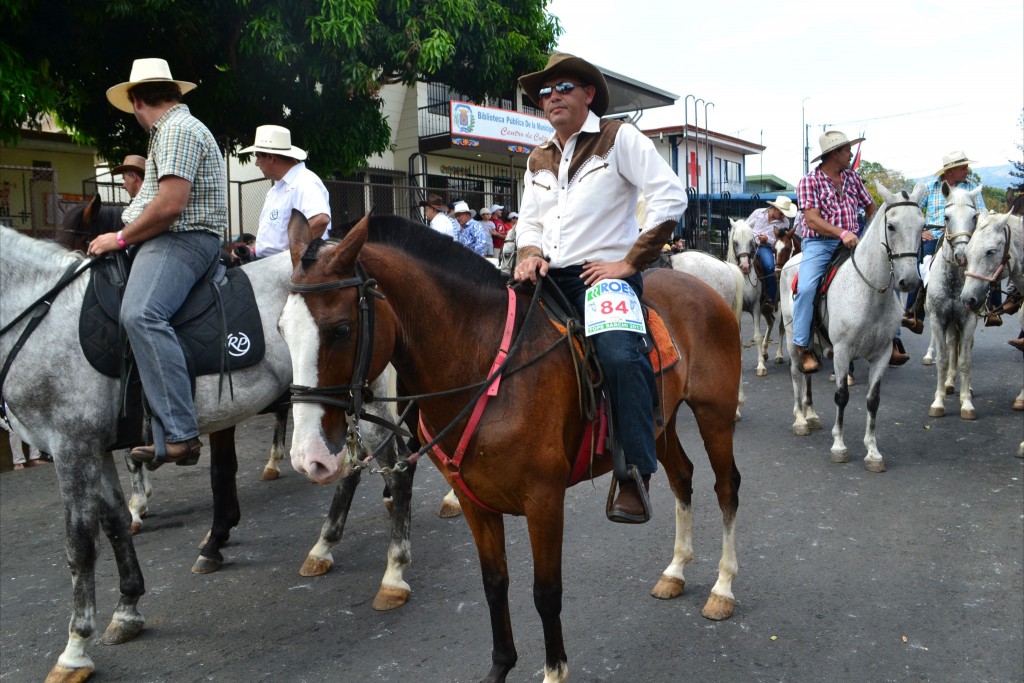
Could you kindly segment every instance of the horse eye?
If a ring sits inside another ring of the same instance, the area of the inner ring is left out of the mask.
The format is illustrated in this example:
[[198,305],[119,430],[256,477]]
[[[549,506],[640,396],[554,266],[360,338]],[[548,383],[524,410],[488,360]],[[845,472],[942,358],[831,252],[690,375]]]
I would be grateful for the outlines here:
[[344,342],[350,339],[352,334],[352,325],[349,323],[341,323],[341,324],[331,327],[328,332],[329,340],[332,342]]

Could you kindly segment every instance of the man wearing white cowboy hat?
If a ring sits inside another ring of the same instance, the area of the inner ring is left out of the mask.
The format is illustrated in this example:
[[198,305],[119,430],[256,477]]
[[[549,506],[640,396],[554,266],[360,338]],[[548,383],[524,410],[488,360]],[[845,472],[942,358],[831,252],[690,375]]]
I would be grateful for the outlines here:
[[772,316],[777,298],[777,285],[774,271],[775,263],[774,244],[779,235],[789,230],[790,226],[789,220],[797,215],[797,207],[787,196],[777,196],[775,200],[766,202],[767,207],[754,210],[747,219],[757,241],[757,257],[762,265],[766,299],[771,310],[765,312]]
[[124,228],[120,232],[98,235],[88,246],[90,256],[138,245],[119,315],[135,355],[142,382],[153,416],[154,445],[133,449],[132,458],[143,463],[156,460],[195,464],[201,448],[185,357],[169,321],[195,285],[219,257],[221,237],[227,228],[226,172],[223,156],[211,132],[180,103],[181,96],[195,88],[194,84],[173,79],[165,59],[135,59],[129,80],[107,89],[107,100],[115,107],[134,116],[150,135],[142,189],[123,214]]
[[111,175],[116,175],[120,174],[122,177],[122,185],[132,200],[139,194],[145,175],[145,169],[146,159],[139,155],[130,154],[125,156],[123,163],[111,169]]
[[[639,297],[642,293],[641,270],[656,259],[686,207],[686,193],[679,179],[656,150],[653,143],[632,124],[601,119],[609,104],[609,89],[601,71],[588,62],[571,54],[553,53],[544,70],[522,76],[519,81],[525,93],[538,105],[555,130],[551,138],[530,152],[524,182],[525,187],[517,228],[518,263],[512,273],[515,280],[536,282],[541,275],[553,280],[576,306],[582,317],[586,289],[600,280],[624,279]],[[633,332],[614,330],[593,336],[596,352],[604,368],[616,432],[629,467],[641,477],[645,489],[656,468],[653,409],[655,392],[654,373]],[[645,522],[651,517],[646,492],[631,478],[619,482],[619,492],[608,513],[611,521],[635,523]],[[634,213],[640,191],[647,198],[646,222],[640,226]]]
[[331,225],[331,212],[328,192],[320,178],[305,166],[306,151],[292,145],[290,131],[286,128],[275,125],[262,125],[257,128],[254,145],[240,150],[240,153],[255,153],[256,165],[273,184],[266,196],[259,220],[255,249],[257,258],[263,258],[287,250],[289,246],[287,229],[293,210],[298,210],[304,215],[314,234],[326,239]]
[[[926,276],[937,245],[944,232],[945,224],[945,198],[942,192],[942,186],[945,181],[951,188],[974,189],[978,186],[968,179],[970,172],[969,164],[973,162],[967,156],[965,152],[957,150],[943,156],[943,166],[937,171],[935,180],[929,183],[928,192],[920,201],[920,206],[924,210],[926,226],[922,233],[922,247],[920,261],[923,266],[925,277],[918,289],[908,295],[905,316],[901,324],[916,334],[922,334],[925,315],[923,290],[927,283]],[[977,200],[979,215],[986,210],[982,196],[978,195]]]
[[491,256],[492,250],[490,237],[481,223],[472,217],[473,212],[465,201],[459,201],[454,204],[451,216],[457,221],[458,229],[455,240],[477,254],[485,258]]
[[798,183],[798,202],[806,221],[805,236],[801,246],[803,254],[799,269],[798,288],[794,301],[793,342],[801,356],[800,371],[810,374],[821,367],[810,348],[813,305],[816,290],[829,260],[839,244],[851,250],[858,242],[859,226],[857,215],[859,209],[864,207],[867,223],[878,209],[860,178],[850,167],[853,156],[851,146],[865,138],[850,140],[841,131],[827,131],[819,137],[820,154],[811,161],[821,160],[820,164]]

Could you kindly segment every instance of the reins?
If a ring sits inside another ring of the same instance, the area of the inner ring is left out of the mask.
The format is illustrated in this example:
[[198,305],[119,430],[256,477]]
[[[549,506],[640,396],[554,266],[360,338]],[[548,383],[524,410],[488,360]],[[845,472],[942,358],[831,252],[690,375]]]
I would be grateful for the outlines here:
[[31,314],[31,318],[12,348],[0,372],[0,420],[9,425],[6,410],[6,404],[2,397],[4,383],[14,360],[29,338],[49,312],[57,295],[80,275],[98,263],[100,259],[88,259],[83,262],[77,261],[69,265],[57,283],[0,330],[0,336],[11,330],[21,321]]
[[994,273],[991,277],[969,271],[965,271],[965,276],[981,280],[992,284],[999,280],[1002,272],[1009,261],[1010,245],[1010,236],[1009,225],[1003,224],[1004,234],[1004,252],[999,264]]
[[[889,267],[889,275],[888,282],[882,287],[877,286],[870,282],[860,269],[856,259],[856,247],[851,253],[850,259],[856,272],[864,282],[866,284],[877,292],[883,294],[889,290],[892,286],[895,278],[894,267],[894,260],[901,258],[912,258],[917,259],[918,255],[917,251],[909,252],[893,253],[888,241],[888,236],[882,225],[883,233],[883,237],[882,244],[886,251]],[[887,205],[883,214],[883,221],[889,211],[896,207],[905,206],[911,206],[919,208],[917,203],[912,201],[904,201]]]

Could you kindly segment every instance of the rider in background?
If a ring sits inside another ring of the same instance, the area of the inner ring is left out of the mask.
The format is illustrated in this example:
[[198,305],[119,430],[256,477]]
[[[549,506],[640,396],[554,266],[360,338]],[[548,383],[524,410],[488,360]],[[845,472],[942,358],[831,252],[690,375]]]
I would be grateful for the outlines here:
[[864,208],[867,221],[871,220],[877,207],[860,178],[850,167],[853,156],[851,146],[865,138],[849,140],[843,132],[833,130],[823,133],[819,138],[820,154],[811,162],[821,159],[821,163],[798,183],[798,202],[806,223],[793,315],[793,343],[801,356],[800,371],[806,374],[817,372],[821,366],[811,349],[811,328],[815,295],[825,269],[835,250],[841,245],[850,250],[856,246],[860,229],[857,218],[857,208]]
[[790,228],[789,220],[797,215],[797,207],[788,197],[778,196],[775,200],[766,202],[767,207],[754,210],[747,219],[757,242],[757,256],[762,268],[765,294],[767,301],[762,312],[770,319],[774,318],[777,302],[777,284],[775,274],[775,255],[774,246],[778,236]]
[[[601,119],[609,105],[609,91],[603,74],[589,62],[569,54],[553,53],[545,69],[519,78],[524,91],[544,112],[555,131],[550,139],[531,151],[524,180],[525,189],[517,229],[518,263],[512,275],[519,282],[546,276],[555,281],[582,316],[586,289],[603,279],[624,279],[639,297],[642,293],[641,269],[657,258],[663,245],[670,238],[687,201],[683,185],[646,136],[631,124]],[[639,346],[640,334],[616,329],[591,336],[605,372],[615,430],[624,452],[627,466],[635,466],[646,488],[656,468],[654,413],[655,385],[652,366]],[[650,516],[646,498],[632,478],[619,482],[619,492],[608,514],[613,522],[644,523]],[[639,191],[646,197],[646,222],[638,225],[635,213]]]

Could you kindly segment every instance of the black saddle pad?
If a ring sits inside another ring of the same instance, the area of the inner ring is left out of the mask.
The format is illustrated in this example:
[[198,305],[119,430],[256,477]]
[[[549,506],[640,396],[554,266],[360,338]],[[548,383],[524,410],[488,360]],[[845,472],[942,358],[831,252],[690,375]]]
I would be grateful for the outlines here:
[[[233,268],[211,281],[204,279],[197,283],[181,308],[171,320],[183,350],[191,377],[248,367],[261,361],[265,352],[262,322],[248,277],[241,268]],[[93,269],[82,306],[79,328],[80,343],[87,359],[96,370],[107,376],[119,377],[125,352],[123,336],[119,328],[118,317],[127,270],[122,259],[108,259],[105,263]],[[226,340],[221,342],[225,330]]]

